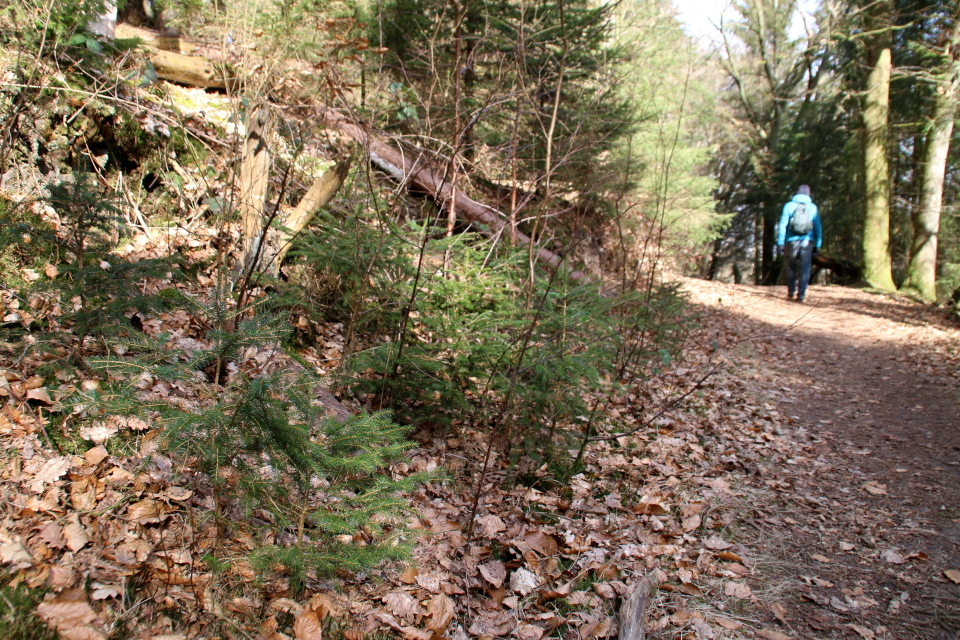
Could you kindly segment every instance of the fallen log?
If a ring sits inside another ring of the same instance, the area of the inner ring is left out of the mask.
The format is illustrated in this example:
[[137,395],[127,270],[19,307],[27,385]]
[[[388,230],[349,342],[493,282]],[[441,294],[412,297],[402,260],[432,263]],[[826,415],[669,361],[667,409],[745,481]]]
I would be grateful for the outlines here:
[[226,89],[228,81],[232,79],[227,67],[214,63],[203,57],[185,55],[170,51],[152,50],[150,60],[154,67],[159,78],[175,83],[200,88]]
[[265,208],[272,164],[271,155],[273,121],[267,108],[258,108],[247,119],[247,129],[241,161],[239,210],[243,231],[243,251],[239,265],[241,273],[251,274],[257,270],[265,271],[276,277],[293,240],[311,221],[319,210],[329,204],[344,181],[350,166],[350,159],[343,159],[318,177],[296,207],[280,224],[265,230],[264,226],[270,221]]
[[149,55],[149,59],[160,79],[175,83],[200,88],[226,89],[229,82],[233,82],[233,75],[228,65],[215,62],[203,56],[186,55],[194,51],[194,45],[174,34],[156,32],[151,30],[121,24],[116,25],[116,37],[132,39],[137,38],[141,40]]
[[822,252],[818,252],[812,256],[812,264],[815,268],[822,269],[829,269],[839,279],[844,283],[852,283],[860,281],[862,278],[861,267],[852,261],[831,256]]
[[196,46],[192,43],[183,39],[176,32],[160,32],[123,23],[118,23],[115,32],[116,38],[123,39],[140,39],[148,48],[173,52],[185,55],[191,54]]
[[276,233],[268,234],[264,257],[260,264],[275,277],[279,276],[280,267],[292,244],[293,240],[313,219],[318,211],[329,203],[345,180],[350,166],[350,159],[346,158],[324,172],[313,184]]
[[[338,113],[326,109],[323,115],[323,122],[348,136],[366,148],[373,163],[400,182],[408,182],[434,199],[441,207],[447,205],[453,192],[452,185],[442,177],[442,172],[430,167],[431,154],[424,150],[416,150],[412,153],[407,153],[385,142],[359,125]],[[468,221],[486,226],[481,231],[490,236],[498,235],[505,229],[504,214],[492,207],[476,201],[457,191],[456,196],[456,213]],[[541,247],[537,254],[540,261],[555,269],[560,268],[564,260],[555,253]],[[592,280],[582,271],[576,270],[569,273],[570,279],[586,284]],[[516,235],[517,242],[521,245],[528,245],[531,241],[530,237],[518,231]]]
[[647,612],[652,596],[656,592],[658,585],[658,579],[655,572],[651,572],[633,586],[630,595],[624,600],[619,613],[619,631],[618,640],[646,640],[646,624]]

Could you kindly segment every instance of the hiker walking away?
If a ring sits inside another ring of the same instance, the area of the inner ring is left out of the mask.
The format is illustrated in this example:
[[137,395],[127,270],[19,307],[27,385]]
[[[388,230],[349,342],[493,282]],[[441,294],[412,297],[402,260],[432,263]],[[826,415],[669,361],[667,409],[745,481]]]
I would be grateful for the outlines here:
[[[817,206],[813,202],[810,196],[810,186],[801,184],[796,195],[784,206],[779,226],[778,246],[784,253],[787,269],[788,298],[793,299],[796,291],[796,299],[800,302],[804,301],[811,272],[812,255],[819,251],[822,240],[822,228]],[[799,265],[799,284],[797,281]]]

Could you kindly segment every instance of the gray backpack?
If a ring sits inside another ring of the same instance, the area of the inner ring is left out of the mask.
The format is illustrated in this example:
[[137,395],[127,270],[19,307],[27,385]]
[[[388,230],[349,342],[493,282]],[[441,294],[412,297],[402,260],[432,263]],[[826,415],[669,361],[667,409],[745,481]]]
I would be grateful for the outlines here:
[[805,236],[813,230],[813,221],[812,216],[807,210],[804,204],[798,203],[790,219],[789,228],[792,234],[798,236]]

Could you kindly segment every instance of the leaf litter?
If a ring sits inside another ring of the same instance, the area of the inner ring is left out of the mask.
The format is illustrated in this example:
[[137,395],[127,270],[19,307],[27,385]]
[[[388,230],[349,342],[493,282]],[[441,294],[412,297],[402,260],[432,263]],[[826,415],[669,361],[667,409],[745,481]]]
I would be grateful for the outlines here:
[[[895,616],[917,599],[899,590],[886,603],[835,575],[829,553],[844,552],[890,564],[897,581],[917,591],[922,578],[910,568],[926,563],[921,550],[879,549],[879,532],[890,520],[872,515],[856,494],[893,499],[890,482],[864,478],[831,497],[814,494],[815,484],[780,470],[816,469],[826,432],[814,434],[790,413],[802,394],[776,388],[780,381],[750,373],[751,359],[731,349],[726,355],[729,367],[703,384],[700,393],[666,412],[648,430],[589,447],[583,472],[559,486],[541,469],[533,487],[517,484],[507,461],[498,459],[481,499],[473,540],[465,537],[477,470],[462,460],[480,460],[489,434],[465,426],[457,438],[425,438],[393,474],[446,467],[460,479],[430,481],[408,497],[413,514],[408,526],[416,539],[411,563],[344,577],[339,584],[314,579],[297,601],[282,573],[257,574],[244,559],[255,543],[240,524],[224,543],[236,559],[222,575],[199,560],[217,542],[212,531],[193,528],[191,513],[214,508],[209,496],[183,486],[185,476],[158,449],[150,424],[131,417],[113,417],[80,426],[77,433],[95,445],[80,456],[56,454],[48,449],[22,398],[35,401],[42,412],[60,410],[48,392],[39,393],[34,370],[44,362],[25,358],[21,370],[4,369],[4,410],[0,433],[8,454],[3,472],[8,512],[0,527],[0,561],[17,572],[14,580],[50,589],[36,613],[65,638],[104,638],[121,630],[128,637],[193,637],[225,618],[249,637],[282,639],[281,616],[293,616],[287,631],[300,640],[323,638],[327,618],[337,618],[350,640],[388,629],[409,640],[511,637],[528,640],[569,633],[578,638],[606,638],[618,634],[618,607],[636,582],[651,573],[660,587],[649,613],[650,632],[667,637],[804,637],[796,629],[849,630],[865,638],[891,637],[886,625],[863,626],[864,616]],[[798,597],[821,607],[804,621],[787,593],[777,585],[759,540],[771,530],[809,532],[826,546],[809,555],[826,572],[795,582]],[[826,502],[857,523],[857,544],[842,542],[831,548],[821,519],[812,525],[803,518]],[[738,345],[748,330],[721,307],[704,312],[700,340]],[[640,422],[638,397],[666,404],[666,389],[639,387],[609,403],[611,424]],[[190,317],[178,311],[144,323],[146,332],[169,332],[179,347],[201,349],[204,345],[189,335]],[[283,351],[251,349],[239,367],[275,372],[285,366]],[[334,369],[343,350],[339,327],[324,327],[329,353],[306,356],[317,368]],[[664,378],[680,387],[707,364],[707,354],[692,354],[668,370]],[[143,392],[198,403],[191,391],[144,378]],[[729,291],[713,283],[686,283],[695,302]],[[752,341],[768,358],[785,357],[776,337]],[[959,569],[941,566],[935,574],[945,586],[960,583]],[[139,609],[126,612],[123,593],[136,581]],[[130,447],[113,453],[106,445],[120,433],[129,434]],[[96,389],[77,374],[53,398],[72,384]],[[930,373],[941,376],[943,363],[923,363]],[[165,614],[177,610],[180,623]]]

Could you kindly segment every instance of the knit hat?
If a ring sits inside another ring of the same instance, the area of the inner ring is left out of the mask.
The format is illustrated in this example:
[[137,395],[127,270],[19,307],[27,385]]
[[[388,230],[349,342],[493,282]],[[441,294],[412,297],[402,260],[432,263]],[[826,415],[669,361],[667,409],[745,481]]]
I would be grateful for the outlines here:
[[810,188],[808,185],[804,184],[805,185],[800,185],[798,189],[798,194],[809,196],[810,196]]

